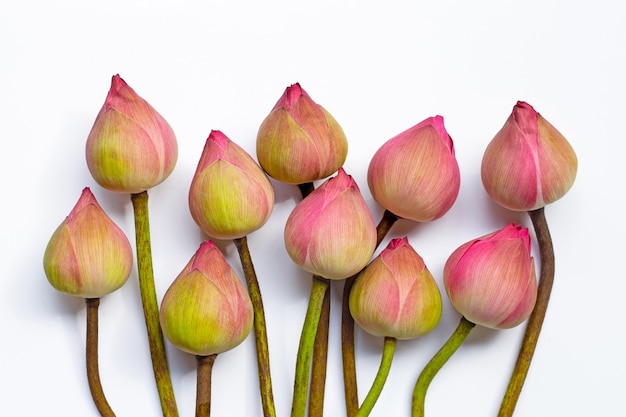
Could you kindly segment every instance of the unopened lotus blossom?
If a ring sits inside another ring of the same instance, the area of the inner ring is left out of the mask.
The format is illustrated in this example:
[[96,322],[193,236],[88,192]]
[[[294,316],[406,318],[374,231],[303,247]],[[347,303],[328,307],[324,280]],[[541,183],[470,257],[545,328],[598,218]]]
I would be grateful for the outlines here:
[[299,203],[287,219],[284,235],[287,252],[295,263],[308,272],[330,279],[344,279],[360,271],[367,263],[375,250],[376,242],[376,227],[372,216],[355,181],[341,167],[335,177],[330,178]]
[[120,288],[127,280],[130,274],[133,262],[133,256],[130,244],[125,234],[110,218],[98,203],[89,188],[85,188],[76,204],[67,217],[54,232],[45,250],[43,264],[45,273],[51,285],[57,290],[70,295],[85,298],[99,298]]
[[427,119],[390,139],[374,154],[368,169],[368,185],[375,200],[386,209],[400,217],[420,222],[431,221],[441,217],[451,208],[457,197],[460,186],[460,172],[455,156],[453,141],[446,131],[442,116],[434,116]]
[[248,153],[221,132],[213,129],[207,140],[190,187],[189,196],[189,206],[193,218],[198,225],[208,236],[218,239],[235,239],[245,236],[261,227],[269,219],[274,203],[274,192],[270,182],[264,172]]
[[160,307],[160,321],[164,336],[175,346],[181,350],[199,356],[207,356],[224,352],[240,344],[249,334],[253,321],[252,305],[246,289],[219,249],[212,241],[205,241],[171,285],[165,294]]
[[139,96],[118,74],[112,77],[110,90],[89,134],[86,146],[86,156],[88,168],[96,182],[104,188],[115,192],[139,193],[159,184],[165,180],[174,169],[178,157],[177,143],[173,130],[162,116],[146,101]]
[[535,305],[537,293],[537,283],[534,260],[530,255],[531,245],[528,229],[514,223],[511,223],[501,230],[467,242],[454,251],[447,261],[444,268],[444,285],[453,306],[469,321],[487,327],[497,329],[511,328],[523,322],[531,313]]
[[337,121],[321,106],[314,102],[297,82],[287,88],[270,113],[261,124],[257,137],[257,157],[261,166],[272,177],[280,181],[291,184],[300,184],[326,178],[336,172],[345,162],[348,146],[346,136]]
[[438,323],[441,316],[442,308],[441,296],[436,283],[421,257],[409,243],[405,237],[392,240],[388,245],[358,276],[350,292],[350,311],[354,319],[364,330],[373,335],[384,337],[394,337],[399,340],[416,338],[431,331]]
[[528,211],[538,209],[559,199],[568,192],[575,180],[577,169],[577,157],[572,147],[562,134],[527,103],[518,101],[509,117],[502,128],[491,141],[485,151],[482,162],[481,173],[484,186],[490,197],[503,207],[517,211]]

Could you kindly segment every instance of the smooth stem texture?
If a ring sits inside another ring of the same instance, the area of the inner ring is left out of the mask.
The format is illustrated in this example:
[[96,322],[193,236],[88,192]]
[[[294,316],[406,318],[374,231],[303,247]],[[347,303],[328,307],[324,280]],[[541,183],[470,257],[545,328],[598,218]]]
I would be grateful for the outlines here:
[[265,316],[261,293],[258,281],[251,257],[247,242],[246,236],[233,240],[238,251],[249,293],[253,308],[254,320],[254,329],[257,357],[257,361],[260,391],[264,417],[275,417],[276,415],[272,386],[270,364],[268,341]]
[[211,395],[212,373],[213,365],[216,358],[217,354],[206,356],[196,356],[197,370],[196,410],[195,417],[210,417],[211,403]]
[[86,364],[88,383],[93,400],[101,416],[106,417],[115,417],[115,414],[107,401],[100,382],[98,359],[98,310],[100,298],[92,298],[90,299],[85,299],[86,303]]
[[475,326],[475,324],[462,317],[457,327],[453,333],[422,371],[417,381],[413,392],[412,403],[412,417],[423,417],[425,413],[424,409],[426,392],[431,382],[437,373],[457,350],[466,338],[470,332]]
[[311,375],[309,393],[309,408],[308,417],[320,417],[323,415],[327,364],[328,344],[330,317],[330,298],[331,289],[330,281],[325,293],[314,343],[311,370]]
[[546,313],[554,281],[555,267],[555,260],[552,241],[545,216],[544,207],[540,209],[528,212],[534,227],[539,247],[541,267],[536,304],[530,316],[516,363],[498,413],[498,417],[508,417],[512,416],[532,360]]
[[154,281],[148,209],[148,195],[147,190],[137,194],[130,194],[134,210],[136,243],[139,286],[154,373],[155,379],[164,417],[177,417],[178,413],[167,361],[162,332],[160,327],[158,306]]
[[[356,372],[354,336],[354,320],[349,311],[349,298],[351,289],[358,274],[358,273],[353,276],[345,280],[342,298],[341,329],[341,336],[344,388],[347,417],[354,417],[359,409],[358,392]],[[377,226],[377,240],[376,247],[378,247],[393,225],[400,218],[388,210],[385,210],[382,218]]]
[[[309,406],[308,417],[321,417],[323,414],[327,365],[329,328],[330,312],[330,284],[325,294],[313,348],[310,385],[309,390]],[[313,182],[309,182],[297,185],[304,200],[315,188]]]
[[293,397],[292,404],[291,417],[304,417],[306,410],[308,388],[312,353],[324,298],[329,284],[328,280],[315,276],[312,281],[312,287],[307,310],[301,334],[298,351],[296,365]]
[[357,412],[356,417],[364,417],[369,416],[373,408],[381,393],[388,376],[391,366],[396,344],[396,339],[393,337],[385,337],[383,351],[380,366],[371,388],[366,397],[363,403]]

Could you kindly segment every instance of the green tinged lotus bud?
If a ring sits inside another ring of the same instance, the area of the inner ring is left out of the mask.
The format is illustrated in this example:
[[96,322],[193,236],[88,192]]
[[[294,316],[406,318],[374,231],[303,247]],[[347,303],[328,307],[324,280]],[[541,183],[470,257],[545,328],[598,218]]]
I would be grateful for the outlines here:
[[240,344],[250,332],[253,321],[252,303],[244,286],[219,249],[210,241],[205,241],[171,285],[163,298],[160,309],[160,320],[164,335],[174,346],[186,352],[200,356],[207,356],[224,352]]
[[248,153],[219,131],[213,130],[207,140],[190,188],[189,197],[189,206],[193,219],[208,236],[218,239],[234,239],[243,237],[260,228],[268,220],[273,208],[274,200],[274,192],[270,182],[264,172]]
[[323,179],[336,172],[344,163],[347,155],[348,145],[346,137],[342,129],[335,119],[321,106],[314,102],[308,94],[297,83],[287,88],[270,113],[260,126],[257,138],[257,157],[261,166],[272,177],[280,181],[291,184],[300,184]]
[[438,324],[442,310],[441,296],[435,280],[419,255],[409,244],[407,237],[399,239],[393,239],[385,249],[359,275],[351,289],[349,303],[350,311],[355,320],[364,330],[373,335],[384,337],[393,337],[400,340],[416,338],[431,331]]
[[159,184],[170,175],[176,164],[178,153],[177,142],[173,131],[165,119],[147,102],[125,83],[119,75],[115,75],[112,79],[111,87],[104,104],[96,118],[86,143],[86,157],[89,170],[98,184],[104,188],[115,192],[139,193]]
[[55,289],[73,296],[88,298],[99,298],[120,288],[127,280],[131,271],[133,260],[132,249],[128,240],[123,232],[106,214],[94,197],[89,188],[85,188],[76,204],[68,216],[54,232],[45,250],[43,264],[45,273],[50,283]]

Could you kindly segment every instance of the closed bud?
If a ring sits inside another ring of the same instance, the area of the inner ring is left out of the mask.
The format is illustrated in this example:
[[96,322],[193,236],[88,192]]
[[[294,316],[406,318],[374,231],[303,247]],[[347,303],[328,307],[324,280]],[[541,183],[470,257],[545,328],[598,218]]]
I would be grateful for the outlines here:
[[131,271],[133,260],[132,249],[128,240],[123,232],[106,214],[94,197],[89,188],[85,188],[76,204],[68,216],[54,232],[45,250],[43,262],[44,270],[50,284],[57,290],[70,295],[85,298],[99,298],[120,288],[127,280]]
[[537,295],[537,284],[534,261],[530,254],[530,238],[527,229],[512,223],[502,229],[466,243],[458,248],[448,259],[444,268],[444,284],[451,303],[468,321],[487,327],[497,329],[511,328],[523,322],[533,310]]
[[400,340],[416,338],[431,331],[438,323],[441,316],[442,308],[441,295],[434,279],[419,255],[409,244],[406,238],[394,239],[363,271],[355,281],[351,290],[349,302],[350,311],[355,320],[364,330],[373,335],[384,337],[393,337]]
[[234,239],[243,237],[258,229],[268,220],[273,208],[274,200],[274,191],[266,175],[249,154],[219,131],[213,130],[207,140],[189,191],[189,206],[193,218],[198,225],[208,236],[218,239]]
[[291,184],[301,184],[325,178],[334,173],[342,166],[346,159],[348,146],[346,136],[337,121],[322,107],[314,102],[298,83],[287,88],[270,113],[262,123],[257,136],[257,156],[260,164],[270,176],[280,181]]
[[460,172],[455,156],[453,142],[446,130],[441,115],[427,119],[387,141],[374,155],[368,168],[368,185],[375,200],[386,209],[400,217],[420,222],[432,221],[442,216],[451,208],[457,197],[460,186]]
[[308,272],[330,279],[344,279],[360,271],[367,263],[375,250],[376,242],[376,225],[355,181],[341,168],[336,176],[329,179],[316,189],[298,204],[287,219],[284,235],[287,252],[295,263]]
[[160,309],[160,321],[164,336],[175,346],[181,350],[199,356],[207,356],[224,352],[240,344],[249,334],[253,321],[252,305],[247,291],[238,277],[214,243],[210,241],[205,241],[171,285],[164,296]]
[[167,178],[174,169],[177,159],[177,142],[173,131],[164,118],[147,102],[125,83],[119,75],[115,75],[105,102],[96,119],[87,140],[86,151],[87,165],[96,182],[104,188],[115,192],[139,193],[159,184]]
[[511,210],[520,211],[528,211],[538,209],[559,199],[566,194],[573,184],[577,170],[577,158],[571,146],[562,134],[527,103],[519,101],[514,107],[512,113],[502,128],[495,136],[486,149],[482,161],[481,174],[484,187],[491,198],[500,205]]

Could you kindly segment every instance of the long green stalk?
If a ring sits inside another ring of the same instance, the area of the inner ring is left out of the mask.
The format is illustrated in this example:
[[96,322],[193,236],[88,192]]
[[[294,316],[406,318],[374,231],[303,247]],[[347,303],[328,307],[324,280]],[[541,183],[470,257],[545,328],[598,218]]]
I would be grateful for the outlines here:
[[387,379],[391,366],[396,344],[396,338],[392,337],[385,337],[383,351],[380,366],[371,388],[366,397],[363,403],[357,412],[356,417],[367,417],[371,412],[382,391],[384,385]]
[[[311,364],[311,375],[309,387],[309,404],[308,417],[319,417],[323,416],[326,379],[328,350],[329,327],[330,321],[330,284],[326,290],[320,314],[320,319],[318,325],[314,343]],[[312,182],[297,184],[303,199],[307,197],[315,188]]]
[[130,194],[134,210],[136,243],[139,285],[141,298],[148,338],[155,379],[164,417],[177,417],[178,413],[167,361],[162,332],[160,327],[158,306],[154,281],[148,210],[148,195],[147,190],[137,194]]
[[238,251],[253,308],[254,318],[254,330],[257,355],[257,361],[260,391],[264,416],[267,417],[275,417],[276,415],[272,386],[270,366],[269,350],[264,308],[259,284],[253,264],[247,242],[247,236],[233,240]]
[[461,345],[475,325],[475,324],[462,317],[456,329],[448,340],[444,344],[422,371],[416,383],[413,394],[412,403],[412,417],[424,417],[425,413],[425,398],[427,390],[434,377]]
[[321,308],[320,317],[315,338],[311,363],[311,374],[309,390],[309,406],[308,417],[323,417],[327,365],[328,345],[330,318],[330,299],[331,287],[329,284],[324,295],[323,303]]
[[302,330],[297,356],[291,417],[304,417],[306,410],[308,388],[312,353],[321,311],[326,291],[329,284],[328,280],[314,276],[308,306]]
[[[354,417],[359,409],[358,392],[356,372],[354,337],[354,321],[349,310],[349,298],[351,289],[355,280],[359,273],[345,280],[342,298],[341,329],[342,360],[343,366],[344,389],[346,406],[346,411],[347,417]],[[377,227],[377,242],[376,246],[378,247],[393,225],[400,218],[388,210],[385,210],[384,214]]]

